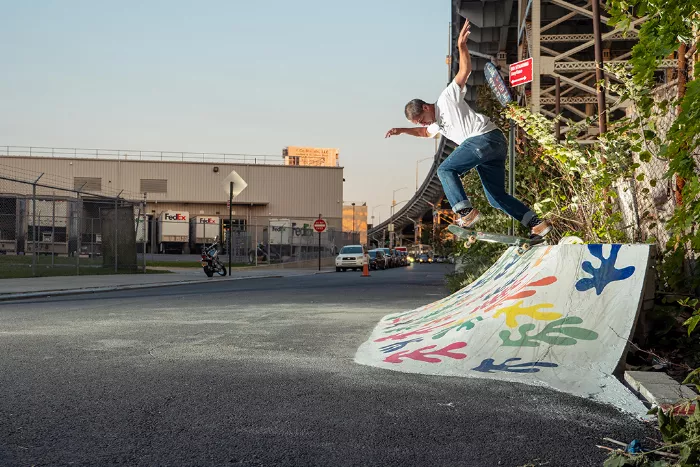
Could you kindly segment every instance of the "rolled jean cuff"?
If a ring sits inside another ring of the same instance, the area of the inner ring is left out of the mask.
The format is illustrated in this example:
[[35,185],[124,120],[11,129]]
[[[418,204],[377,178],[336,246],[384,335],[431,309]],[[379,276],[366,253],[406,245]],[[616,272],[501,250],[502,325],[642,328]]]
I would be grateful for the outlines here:
[[523,217],[521,221],[522,225],[526,227],[528,227],[528,223],[532,220],[533,217],[535,217],[535,213],[532,211],[528,211]]
[[472,208],[472,204],[469,200],[465,200],[455,204],[452,208],[452,210],[456,213],[461,210],[467,208]]

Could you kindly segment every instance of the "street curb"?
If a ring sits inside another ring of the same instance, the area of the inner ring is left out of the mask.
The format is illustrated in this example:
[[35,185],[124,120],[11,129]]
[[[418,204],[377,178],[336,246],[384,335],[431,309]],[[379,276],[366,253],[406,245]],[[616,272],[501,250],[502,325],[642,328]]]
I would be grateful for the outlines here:
[[[197,284],[207,284],[213,281],[201,278],[197,280],[186,280],[174,282],[155,283],[147,284],[139,284],[72,289],[60,289],[48,291],[32,292],[23,292],[7,294],[0,294],[0,302],[7,301],[56,296],[79,295],[127,290],[132,290],[167,287]],[[214,280],[221,282],[255,279],[262,279],[292,277],[278,274],[271,274],[267,275],[255,276],[231,277],[223,278]],[[315,271],[315,272],[301,275],[313,275],[329,273],[334,271]]]

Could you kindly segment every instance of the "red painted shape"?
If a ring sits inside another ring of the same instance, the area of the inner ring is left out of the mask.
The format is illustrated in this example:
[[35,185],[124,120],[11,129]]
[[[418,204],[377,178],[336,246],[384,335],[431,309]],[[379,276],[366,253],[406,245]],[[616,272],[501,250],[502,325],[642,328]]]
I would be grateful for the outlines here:
[[536,292],[532,290],[526,290],[507,297],[504,299],[507,300],[525,298],[536,294]]
[[549,276],[537,281],[526,284],[529,286],[544,286],[552,284],[558,280],[555,276]]
[[402,363],[403,359],[409,359],[431,363],[440,363],[442,359],[434,357],[430,357],[427,355],[438,355],[455,359],[463,359],[467,357],[467,355],[462,353],[452,352],[450,351],[468,346],[465,342],[455,342],[441,349],[434,351],[428,351],[436,347],[436,345],[427,346],[422,348],[410,351],[410,350],[401,351],[388,356],[384,361],[390,363]]

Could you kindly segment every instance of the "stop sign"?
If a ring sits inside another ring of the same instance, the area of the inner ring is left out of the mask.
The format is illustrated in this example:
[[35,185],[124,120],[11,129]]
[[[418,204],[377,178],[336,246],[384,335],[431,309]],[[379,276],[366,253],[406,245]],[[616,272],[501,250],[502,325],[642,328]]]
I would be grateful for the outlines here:
[[324,219],[318,219],[316,221],[315,219],[313,226],[315,231],[319,233],[325,232],[327,225]]

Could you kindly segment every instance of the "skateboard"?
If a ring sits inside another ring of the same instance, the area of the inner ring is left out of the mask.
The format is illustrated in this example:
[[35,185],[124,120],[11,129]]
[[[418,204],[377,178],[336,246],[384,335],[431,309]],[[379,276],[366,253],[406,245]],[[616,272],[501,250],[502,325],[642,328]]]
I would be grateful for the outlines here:
[[498,100],[501,105],[505,108],[513,99],[507,87],[496,66],[491,62],[487,62],[484,67],[484,72],[487,84]]
[[518,246],[517,254],[521,256],[533,246],[545,242],[545,238],[539,237],[534,239],[515,236],[482,232],[462,228],[453,224],[448,226],[448,230],[457,237],[466,239],[464,245],[467,249],[478,240],[493,243],[501,243],[512,246]]

